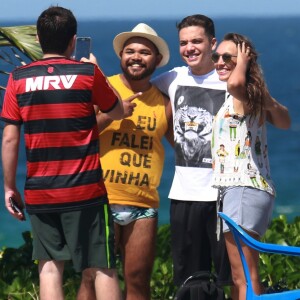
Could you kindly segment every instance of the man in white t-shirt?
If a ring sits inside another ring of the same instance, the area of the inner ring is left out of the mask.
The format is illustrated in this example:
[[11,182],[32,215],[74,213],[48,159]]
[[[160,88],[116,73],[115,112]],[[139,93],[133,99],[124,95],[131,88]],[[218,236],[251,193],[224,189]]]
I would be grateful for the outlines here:
[[214,24],[210,18],[202,15],[193,15],[185,18],[177,25],[179,36],[180,54],[187,66],[177,67],[155,78],[153,82],[162,92],[169,96],[172,106],[174,126],[175,156],[176,160],[175,173],[169,196],[171,200],[170,216],[171,230],[171,240],[174,269],[174,284],[180,286],[186,278],[201,270],[211,271],[213,261],[220,285],[231,285],[230,267],[223,237],[218,240],[217,225],[217,190],[211,187],[212,166],[211,151],[212,123],[214,117],[224,102],[225,98],[226,83],[220,82],[210,56],[216,47]]

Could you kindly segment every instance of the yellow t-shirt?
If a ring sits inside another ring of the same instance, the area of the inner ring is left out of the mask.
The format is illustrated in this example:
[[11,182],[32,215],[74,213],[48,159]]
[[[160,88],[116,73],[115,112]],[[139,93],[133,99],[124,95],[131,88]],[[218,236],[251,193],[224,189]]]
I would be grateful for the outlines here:
[[[131,205],[141,207],[148,207],[157,208],[159,205],[159,197],[157,189],[160,183],[164,161],[164,149],[162,143],[162,139],[166,132],[167,128],[167,121],[165,111],[164,99],[162,95],[156,87],[153,86],[141,96],[132,101],[137,104],[131,117],[121,120],[114,121],[100,133],[100,158],[103,171],[103,175],[108,193],[109,203],[112,204]],[[122,99],[126,99],[134,93],[123,84],[119,74],[108,78],[109,82],[119,93]]]

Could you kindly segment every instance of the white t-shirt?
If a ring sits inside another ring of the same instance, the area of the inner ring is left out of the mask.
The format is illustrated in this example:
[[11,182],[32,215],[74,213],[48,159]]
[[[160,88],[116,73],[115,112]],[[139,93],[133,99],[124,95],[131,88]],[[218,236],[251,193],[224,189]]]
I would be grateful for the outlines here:
[[224,102],[226,87],[226,83],[220,81],[215,70],[203,76],[196,76],[192,74],[189,67],[184,66],[175,68],[155,78],[153,82],[162,92],[169,96],[172,106],[174,127],[175,155],[175,172],[173,181],[169,196],[170,199],[191,201],[216,201],[217,197],[217,189],[211,188],[212,166],[211,148],[212,126],[213,118],[217,113]]

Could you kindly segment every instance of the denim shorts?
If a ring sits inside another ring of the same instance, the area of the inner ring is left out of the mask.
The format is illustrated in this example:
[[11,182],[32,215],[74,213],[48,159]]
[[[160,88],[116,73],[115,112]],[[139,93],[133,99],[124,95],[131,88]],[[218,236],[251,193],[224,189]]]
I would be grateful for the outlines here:
[[[270,223],[272,216],[274,201],[274,196],[264,191],[257,189],[249,187],[244,187],[237,186],[233,187],[227,187],[221,190],[220,200],[223,201],[223,212],[232,219],[239,225],[245,229],[245,230],[261,236],[265,233]],[[227,232],[230,230],[224,221],[223,224],[223,232]]]

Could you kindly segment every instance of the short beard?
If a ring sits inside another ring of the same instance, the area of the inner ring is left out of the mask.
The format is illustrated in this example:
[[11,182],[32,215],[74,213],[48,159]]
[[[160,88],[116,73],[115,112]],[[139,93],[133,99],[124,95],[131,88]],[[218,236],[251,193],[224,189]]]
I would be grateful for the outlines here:
[[148,68],[145,69],[145,71],[138,75],[135,75],[128,72],[126,68],[121,65],[121,68],[125,77],[131,80],[138,81],[146,78],[151,76],[154,72],[156,70],[156,66],[152,66]]

